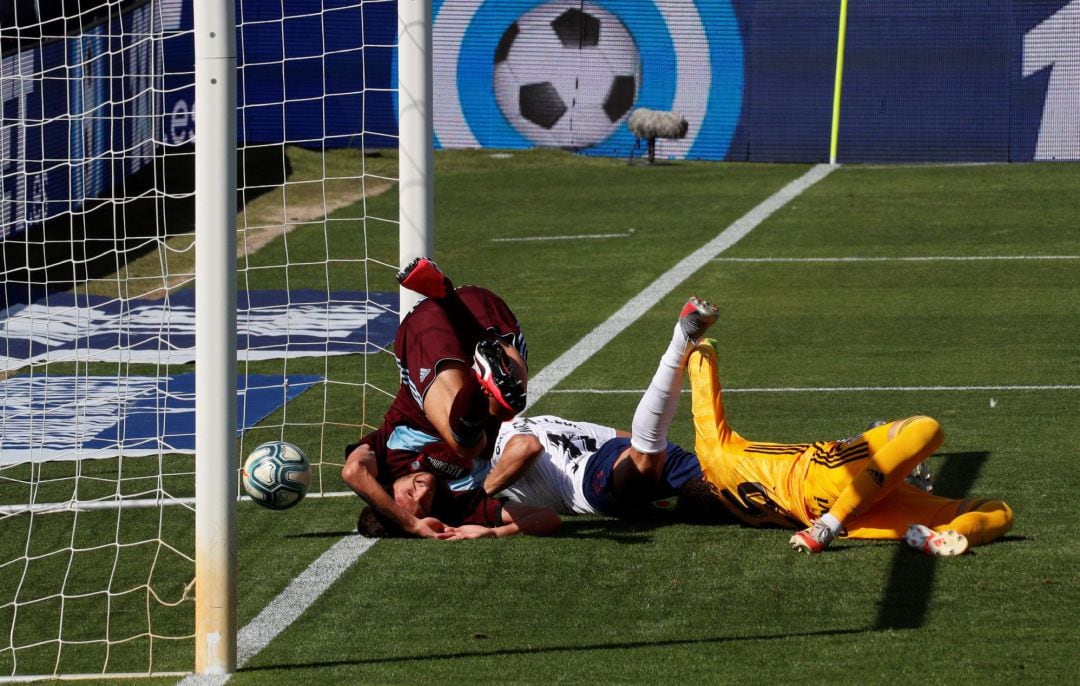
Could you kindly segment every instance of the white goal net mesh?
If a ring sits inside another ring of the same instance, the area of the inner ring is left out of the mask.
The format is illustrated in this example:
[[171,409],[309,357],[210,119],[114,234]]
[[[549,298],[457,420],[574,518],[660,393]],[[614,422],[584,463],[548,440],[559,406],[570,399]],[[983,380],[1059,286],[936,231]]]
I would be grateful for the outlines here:
[[[70,0],[60,3],[4,2],[0,24],[0,277],[0,680],[36,675],[181,673],[192,670],[194,547],[194,164],[198,105],[194,100],[193,3],[185,0]],[[396,35],[395,4],[390,0],[294,1],[245,0],[237,4],[238,120],[238,435],[240,459],[264,440],[285,439],[303,448],[315,468],[311,498],[341,489],[342,447],[379,419],[398,382],[389,349],[398,318],[395,276],[398,252],[396,183],[396,132],[392,75]]]

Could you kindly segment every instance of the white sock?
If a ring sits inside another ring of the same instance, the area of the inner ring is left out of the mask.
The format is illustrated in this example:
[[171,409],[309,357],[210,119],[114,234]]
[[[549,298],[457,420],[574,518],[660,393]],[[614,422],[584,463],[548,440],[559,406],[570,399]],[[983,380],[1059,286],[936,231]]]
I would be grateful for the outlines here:
[[828,526],[833,533],[839,535],[843,527],[839,519],[829,513],[825,513],[820,517],[819,521]]
[[670,344],[662,357],[648,388],[639,402],[631,426],[631,445],[640,452],[648,454],[659,453],[667,448],[667,432],[676,412],[682,387],[686,350],[688,341],[677,322]]

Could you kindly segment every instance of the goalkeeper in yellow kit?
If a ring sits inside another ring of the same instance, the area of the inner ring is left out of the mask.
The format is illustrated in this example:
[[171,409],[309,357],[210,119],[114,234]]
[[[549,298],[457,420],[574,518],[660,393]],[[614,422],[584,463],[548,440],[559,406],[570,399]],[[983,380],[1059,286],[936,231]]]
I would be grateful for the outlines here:
[[910,545],[932,555],[960,555],[971,545],[979,545],[999,538],[1012,527],[1013,513],[1007,504],[1000,500],[954,499],[935,496],[907,482],[908,475],[940,446],[944,438],[938,423],[930,417],[916,416],[874,427],[859,435],[842,440],[795,444],[748,441],[733,430],[726,420],[717,368],[715,341],[705,340],[694,347],[687,363],[691,381],[697,454],[706,482],[727,511],[743,523],[754,526],[775,525],[802,529],[790,538],[792,548],[809,553],[821,552],[838,536],[869,539],[903,539]]

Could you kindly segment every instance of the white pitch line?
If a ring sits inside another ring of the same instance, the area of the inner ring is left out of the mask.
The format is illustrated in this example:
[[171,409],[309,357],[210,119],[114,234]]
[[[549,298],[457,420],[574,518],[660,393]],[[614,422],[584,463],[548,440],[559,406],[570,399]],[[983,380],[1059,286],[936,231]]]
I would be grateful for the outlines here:
[[766,257],[758,258],[718,257],[713,261],[732,263],[846,263],[869,262],[924,262],[947,261],[1023,261],[1030,260],[1034,261],[1073,260],[1080,259],[1078,255],[1014,255],[1010,256],[915,256],[865,257],[854,256],[844,257],[818,257],[800,258]]
[[374,544],[376,540],[357,535],[342,538],[292,581],[288,587],[283,591],[238,633],[237,661],[242,665],[253,657],[305,611],[335,581],[364,553]]
[[[529,389],[530,404],[540,398],[676,287],[710,260],[734,244],[771,215],[805,190],[828,175],[835,167],[821,163],[782,188],[728,227],[707,244],[681,261],[651,284],[608,319],[530,380]],[[357,535],[345,537],[325,552],[302,573],[250,623],[237,633],[237,668],[241,666],[265,647],[294,621],[375,542]],[[232,675],[192,675],[179,682],[180,686],[219,686],[226,683]]]
[[[991,391],[1069,391],[1080,390],[1080,385],[1066,384],[1051,384],[1049,385],[982,385],[960,386],[856,386],[830,387],[759,387],[723,388],[723,394],[742,393],[832,393],[875,392],[968,392]],[[615,395],[624,394],[642,395],[646,389],[601,389],[581,388],[579,389],[555,389],[548,392],[555,394]],[[683,389],[682,393],[689,393],[689,389]]]
[[607,239],[614,238],[625,238],[633,235],[635,230],[631,229],[626,232],[620,233],[592,234],[563,235],[549,236],[504,237],[496,238],[491,238],[489,242],[518,242],[541,241],[572,240]]
[[[375,543],[376,539],[356,535],[343,537],[326,551],[299,575],[252,620],[239,631],[237,637],[237,668],[241,667],[264,648],[278,635],[294,622],[309,607],[365,552]],[[180,681],[179,686],[220,686],[228,681],[231,674],[215,675],[191,675]]]
[[819,164],[775,193],[728,227],[706,244],[682,260],[657,279],[577,343],[529,380],[529,399],[526,409],[639,318],[690,276],[746,235],[770,216],[804,191],[828,175],[835,167],[825,164]]

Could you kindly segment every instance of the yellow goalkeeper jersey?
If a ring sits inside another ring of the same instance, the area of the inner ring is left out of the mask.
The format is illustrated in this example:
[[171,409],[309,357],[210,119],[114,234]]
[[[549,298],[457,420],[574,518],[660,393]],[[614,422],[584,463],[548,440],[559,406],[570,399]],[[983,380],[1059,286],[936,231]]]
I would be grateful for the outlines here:
[[716,365],[715,349],[704,342],[693,350],[688,367],[693,393],[693,408],[696,442],[695,447],[705,478],[716,490],[723,505],[742,523],[753,526],[779,526],[789,528],[800,528],[811,525],[812,521],[828,510],[835,495],[834,479],[815,478],[819,470],[810,470],[812,464],[841,469],[869,456],[869,447],[865,439],[858,437],[841,441],[821,441],[813,443],[789,444],[750,441],[742,437],[729,426],[726,420]]

